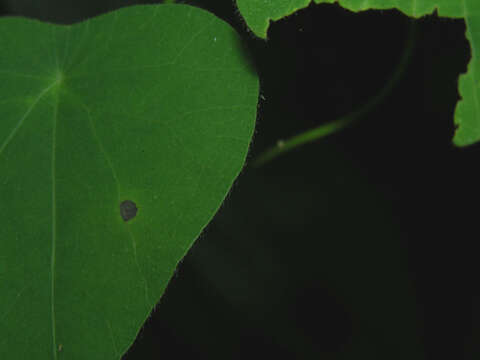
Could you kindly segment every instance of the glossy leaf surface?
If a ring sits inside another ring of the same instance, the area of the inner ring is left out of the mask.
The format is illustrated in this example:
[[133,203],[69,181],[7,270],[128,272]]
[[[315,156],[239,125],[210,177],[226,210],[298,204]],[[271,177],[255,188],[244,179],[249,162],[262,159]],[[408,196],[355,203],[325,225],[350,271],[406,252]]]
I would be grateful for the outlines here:
[[[457,104],[454,121],[458,127],[453,140],[456,145],[465,146],[480,141],[480,74],[480,61],[477,54],[477,49],[480,49],[480,2],[476,0],[339,0],[314,0],[315,3],[339,3],[342,7],[354,11],[362,11],[370,9],[397,9],[408,15],[416,18],[433,13],[436,9],[439,16],[464,19],[467,27],[466,36],[470,43],[472,56],[467,73],[459,77],[459,92],[462,99]],[[266,38],[269,22],[278,20],[308,6],[312,1],[306,0],[238,0],[237,5],[249,28],[259,37]]]
[[259,81],[248,65],[236,34],[230,26],[204,10],[182,5],[158,5],[125,8],[72,26],[59,26],[22,18],[0,18],[0,359],[119,359],[132,343],[146,318],[161,296],[177,264],[218,208],[243,164],[254,127]]

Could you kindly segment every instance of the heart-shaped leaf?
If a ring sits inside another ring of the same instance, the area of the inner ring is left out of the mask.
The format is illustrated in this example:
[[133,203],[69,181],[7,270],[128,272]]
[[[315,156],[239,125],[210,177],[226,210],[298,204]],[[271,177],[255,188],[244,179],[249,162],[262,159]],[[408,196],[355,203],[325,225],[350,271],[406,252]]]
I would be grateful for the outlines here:
[[218,208],[243,164],[254,127],[259,82],[245,60],[237,35],[230,26],[203,10],[183,5],[158,5],[126,8],[73,26],[59,26],[21,18],[0,18],[0,359],[118,359],[131,344],[144,321],[162,294],[177,264]]

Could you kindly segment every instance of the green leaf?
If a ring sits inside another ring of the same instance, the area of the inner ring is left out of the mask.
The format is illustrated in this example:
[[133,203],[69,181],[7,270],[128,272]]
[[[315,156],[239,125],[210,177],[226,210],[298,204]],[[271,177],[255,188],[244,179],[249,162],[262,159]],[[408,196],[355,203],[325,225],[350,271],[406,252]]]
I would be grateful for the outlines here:
[[[460,76],[459,81],[459,91],[462,98],[457,105],[454,122],[458,126],[453,140],[456,145],[465,146],[480,141],[480,61],[477,55],[477,49],[480,49],[480,2],[476,0],[339,0],[313,0],[317,3],[331,3],[338,2],[342,7],[354,11],[361,11],[371,9],[388,9],[395,8],[410,16],[417,18],[433,12],[437,10],[439,16],[458,18],[463,18],[467,24],[466,36],[470,43],[472,56],[467,73]],[[310,4],[311,0],[260,0],[237,0],[237,5],[249,28],[259,37],[266,38],[269,22],[281,19]]]
[[254,127],[259,81],[246,62],[237,34],[229,25],[203,10],[183,5],[130,7],[71,26],[59,26],[21,18],[0,18],[0,359],[119,359],[132,343],[144,321],[161,296],[177,264],[219,207],[243,164]]

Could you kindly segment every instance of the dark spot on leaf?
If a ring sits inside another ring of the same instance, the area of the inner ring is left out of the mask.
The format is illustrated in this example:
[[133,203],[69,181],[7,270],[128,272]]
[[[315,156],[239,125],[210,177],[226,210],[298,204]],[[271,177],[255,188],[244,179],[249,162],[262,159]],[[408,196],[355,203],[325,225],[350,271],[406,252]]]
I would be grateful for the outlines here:
[[124,221],[128,221],[136,216],[138,210],[136,205],[133,201],[129,200],[124,200],[120,205],[120,213]]

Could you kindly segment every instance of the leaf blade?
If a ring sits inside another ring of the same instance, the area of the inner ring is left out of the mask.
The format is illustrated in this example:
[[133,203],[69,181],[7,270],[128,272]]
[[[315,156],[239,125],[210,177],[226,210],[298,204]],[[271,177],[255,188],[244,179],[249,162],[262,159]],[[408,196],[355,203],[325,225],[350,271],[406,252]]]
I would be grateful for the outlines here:
[[[258,91],[258,79],[250,70],[238,46],[238,37],[229,26],[203,10],[181,5],[128,7],[72,26],[59,26],[18,18],[5,18],[0,21],[0,43],[3,50],[0,56],[0,109],[5,120],[0,123],[0,144],[5,144],[0,155],[0,215],[2,219],[0,243],[4,266],[0,271],[0,318],[8,325],[0,328],[0,357],[21,359],[84,358],[101,359],[118,358],[132,343],[140,327],[163,292],[176,265],[217,210],[242,166],[253,131]],[[120,205],[125,199],[135,202],[138,208],[137,215],[126,223],[121,216]],[[188,26],[176,29],[179,19],[187,19]],[[8,34],[16,33],[15,42]]]

